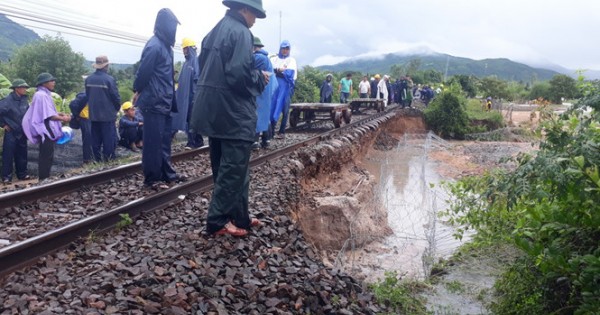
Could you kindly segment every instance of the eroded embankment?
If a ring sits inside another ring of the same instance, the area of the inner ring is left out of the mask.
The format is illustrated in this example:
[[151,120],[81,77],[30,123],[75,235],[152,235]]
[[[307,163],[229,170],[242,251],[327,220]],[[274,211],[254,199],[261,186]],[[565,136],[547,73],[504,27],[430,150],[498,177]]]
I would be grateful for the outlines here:
[[[389,150],[395,147],[399,137],[406,132],[424,132],[425,126],[420,112],[412,110],[399,110],[389,114],[369,127],[358,128],[339,139],[332,139],[298,152],[295,157],[297,161],[297,174],[301,189],[297,199],[298,203],[293,212],[307,240],[322,250],[337,250],[344,249],[350,239],[366,242],[392,234],[387,222],[387,211],[377,199],[374,189],[377,179],[358,163],[371,147],[380,150]],[[357,235],[369,236],[356,238]]]

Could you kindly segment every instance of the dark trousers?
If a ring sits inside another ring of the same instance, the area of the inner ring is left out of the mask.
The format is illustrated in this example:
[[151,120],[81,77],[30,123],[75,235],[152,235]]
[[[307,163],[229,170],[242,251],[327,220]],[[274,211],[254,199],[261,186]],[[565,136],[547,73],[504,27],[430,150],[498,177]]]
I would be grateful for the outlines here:
[[144,177],[144,184],[149,185],[161,181],[171,182],[177,179],[177,174],[170,162],[171,154],[171,143],[172,139],[171,122],[171,116],[148,112],[142,113],[144,119],[143,132],[142,166]]
[[250,227],[250,219],[248,209],[248,196],[250,178],[249,175],[249,162],[252,142],[240,140],[234,140],[213,138],[209,138],[210,156],[214,183],[214,187],[211,201],[209,207],[207,221],[207,232],[211,234],[216,232],[225,226],[229,221],[233,221],[236,226],[242,228],[246,229]]
[[79,118],[82,137],[83,163],[92,162],[94,159],[92,146],[91,123],[90,119]]
[[46,137],[44,141],[39,144],[38,172],[38,176],[39,180],[42,180],[49,177],[54,157],[54,152],[55,142]]
[[131,145],[139,142],[142,141],[143,137],[143,130],[142,126],[137,126],[133,127],[130,127],[124,128],[120,135],[120,145],[121,145],[127,148],[131,148]]
[[13,162],[15,167],[17,178],[22,179],[27,175],[27,138],[21,134],[18,140],[14,131],[8,132],[5,131],[3,142],[2,163],[3,161],[2,172],[2,179],[12,180],[13,166]]
[[341,92],[340,97],[340,103],[345,103],[347,102],[350,95],[350,93],[348,92]]
[[106,161],[110,160],[115,159],[116,137],[116,131],[114,122],[109,122],[91,121],[91,128],[92,144],[93,154],[96,161]]
[[204,146],[204,142],[201,134],[194,133],[189,131],[189,127],[187,132],[186,130],[187,139],[187,143],[186,145],[187,147],[196,148]]

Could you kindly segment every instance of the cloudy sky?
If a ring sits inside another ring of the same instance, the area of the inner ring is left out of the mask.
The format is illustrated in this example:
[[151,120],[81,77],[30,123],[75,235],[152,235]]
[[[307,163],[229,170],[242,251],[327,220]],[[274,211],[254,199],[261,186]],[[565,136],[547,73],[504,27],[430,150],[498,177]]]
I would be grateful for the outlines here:
[[[432,51],[476,59],[501,57],[536,65],[556,64],[571,69],[600,69],[600,42],[593,34],[600,29],[600,1],[582,0],[420,0],[416,1],[394,0],[354,0],[334,1],[312,0],[262,0],[268,18],[258,21],[251,31],[262,39],[268,51],[276,52],[280,38],[290,40],[293,54],[300,65],[317,65],[331,64],[356,56],[377,57],[385,53]],[[199,42],[222,17],[226,9],[219,0],[184,1],[180,0],[114,0],[92,1],[70,0],[3,0],[1,5],[44,17],[57,19],[66,23],[84,23],[106,29],[111,33],[126,32],[147,38],[151,36],[156,13],[160,8],[169,7],[181,22],[177,35],[179,44],[183,37],[190,37]],[[70,42],[74,50],[82,52],[90,61],[97,55],[106,54],[113,62],[132,63],[139,59],[143,43],[118,44],[110,41],[88,38],[99,36],[82,33],[88,37],[70,35],[76,31],[50,25],[42,25],[46,30],[36,28],[37,33],[55,35],[58,31]],[[16,20],[28,25],[40,25],[30,21]],[[177,53],[176,58],[181,59],[183,54]]]

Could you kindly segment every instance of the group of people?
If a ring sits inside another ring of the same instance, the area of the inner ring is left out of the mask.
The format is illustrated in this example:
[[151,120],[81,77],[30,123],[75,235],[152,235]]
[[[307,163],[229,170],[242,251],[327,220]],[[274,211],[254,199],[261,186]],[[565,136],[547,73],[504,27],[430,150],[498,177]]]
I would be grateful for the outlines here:
[[36,84],[37,89],[29,105],[27,91],[29,86],[23,79],[14,80],[11,86],[12,92],[0,102],[0,123],[4,131],[2,162],[2,180],[4,184],[12,182],[13,166],[18,179],[23,180],[29,179],[27,168],[28,155],[27,150],[27,140],[34,144],[39,144],[38,177],[42,180],[49,177],[54,157],[54,143],[63,136],[62,124],[71,121],[71,115],[57,112],[51,93],[54,89],[57,80],[49,73],[42,73],[38,75]]
[[[392,83],[389,75],[384,75],[383,79],[379,74],[375,74],[369,81],[368,76],[364,76],[358,85],[358,94],[359,98],[364,98],[381,99],[386,105],[394,103],[401,105],[403,107],[411,107],[415,87],[410,77],[402,76]],[[338,87],[339,99],[340,103],[346,103],[350,100],[353,90],[352,73],[347,73],[345,77],[340,80]],[[333,99],[334,86],[332,81],[333,79],[333,74],[327,74],[320,88],[320,103],[331,103]]]
[[[250,217],[248,209],[249,161],[252,148],[260,140],[263,147],[267,147],[271,136],[284,137],[287,118],[297,76],[297,64],[290,54],[291,46],[288,40],[282,42],[276,55],[269,57],[260,39],[249,32],[256,20],[267,17],[261,0],[224,0],[223,4],[229,8],[225,15],[203,40],[198,58],[195,43],[185,38],[182,47],[186,59],[175,88],[173,48],[179,20],[169,8],[158,11],[154,27],[154,34],[144,47],[133,85],[134,95],[132,101],[122,104],[115,80],[107,73],[109,62],[107,56],[99,56],[93,66],[97,70],[85,79],[85,91],[78,94],[70,105],[73,114],[58,113],[50,95],[58,79],[48,73],[38,75],[36,92],[30,105],[27,100],[27,82],[15,79],[11,87],[13,91],[0,105],[0,124],[5,130],[2,177],[3,181],[11,181],[14,165],[18,179],[27,179],[27,140],[40,146],[39,179],[48,178],[53,160],[54,144],[62,135],[62,122],[82,129],[84,148],[84,161],[102,161],[114,159],[117,142],[135,151],[141,149],[144,186],[153,189],[166,189],[168,183],[185,180],[171,165],[171,142],[175,132],[180,129],[187,133],[189,147],[203,146],[203,135],[208,138],[211,166],[215,184],[207,219],[207,233],[216,235],[246,236],[249,228],[260,224],[259,220]],[[119,123],[119,138],[116,133],[115,122],[118,110],[124,111]],[[277,136],[274,130],[283,115]]]

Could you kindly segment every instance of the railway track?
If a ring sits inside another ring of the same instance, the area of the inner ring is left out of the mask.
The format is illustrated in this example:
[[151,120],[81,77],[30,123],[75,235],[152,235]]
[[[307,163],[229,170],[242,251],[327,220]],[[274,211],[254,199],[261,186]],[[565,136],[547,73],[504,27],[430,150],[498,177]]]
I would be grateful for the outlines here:
[[[212,176],[204,175],[174,186],[166,190],[141,197],[106,211],[101,212],[66,225],[0,249],[0,277],[4,277],[15,270],[31,264],[41,257],[60,249],[81,238],[88,236],[91,231],[97,234],[113,229],[125,216],[135,219],[143,213],[163,208],[178,202],[187,194],[209,191],[212,187]],[[0,207],[14,206],[26,200],[39,200],[45,198],[55,198],[88,186],[110,181],[128,174],[139,172],[141,166],[139,162],[118,167],[112,170],[99,172],[90,176],[81,176],[26,190],[20,192],[10,193],[0,198]],[[370,129],[375,129],[380,120],[387,120],[386,113],[382,112],[344,126],[338,129],[330,130],[296,143],[254,157],[249,164],[254,167],[293,152],[302,147],[316,144],[320,141],[338,135],[345,135],[352,128],[356,128],[360,132]],[[207,152],[207,147],[179,153],[173,156],[173,161],[182,161]]]

